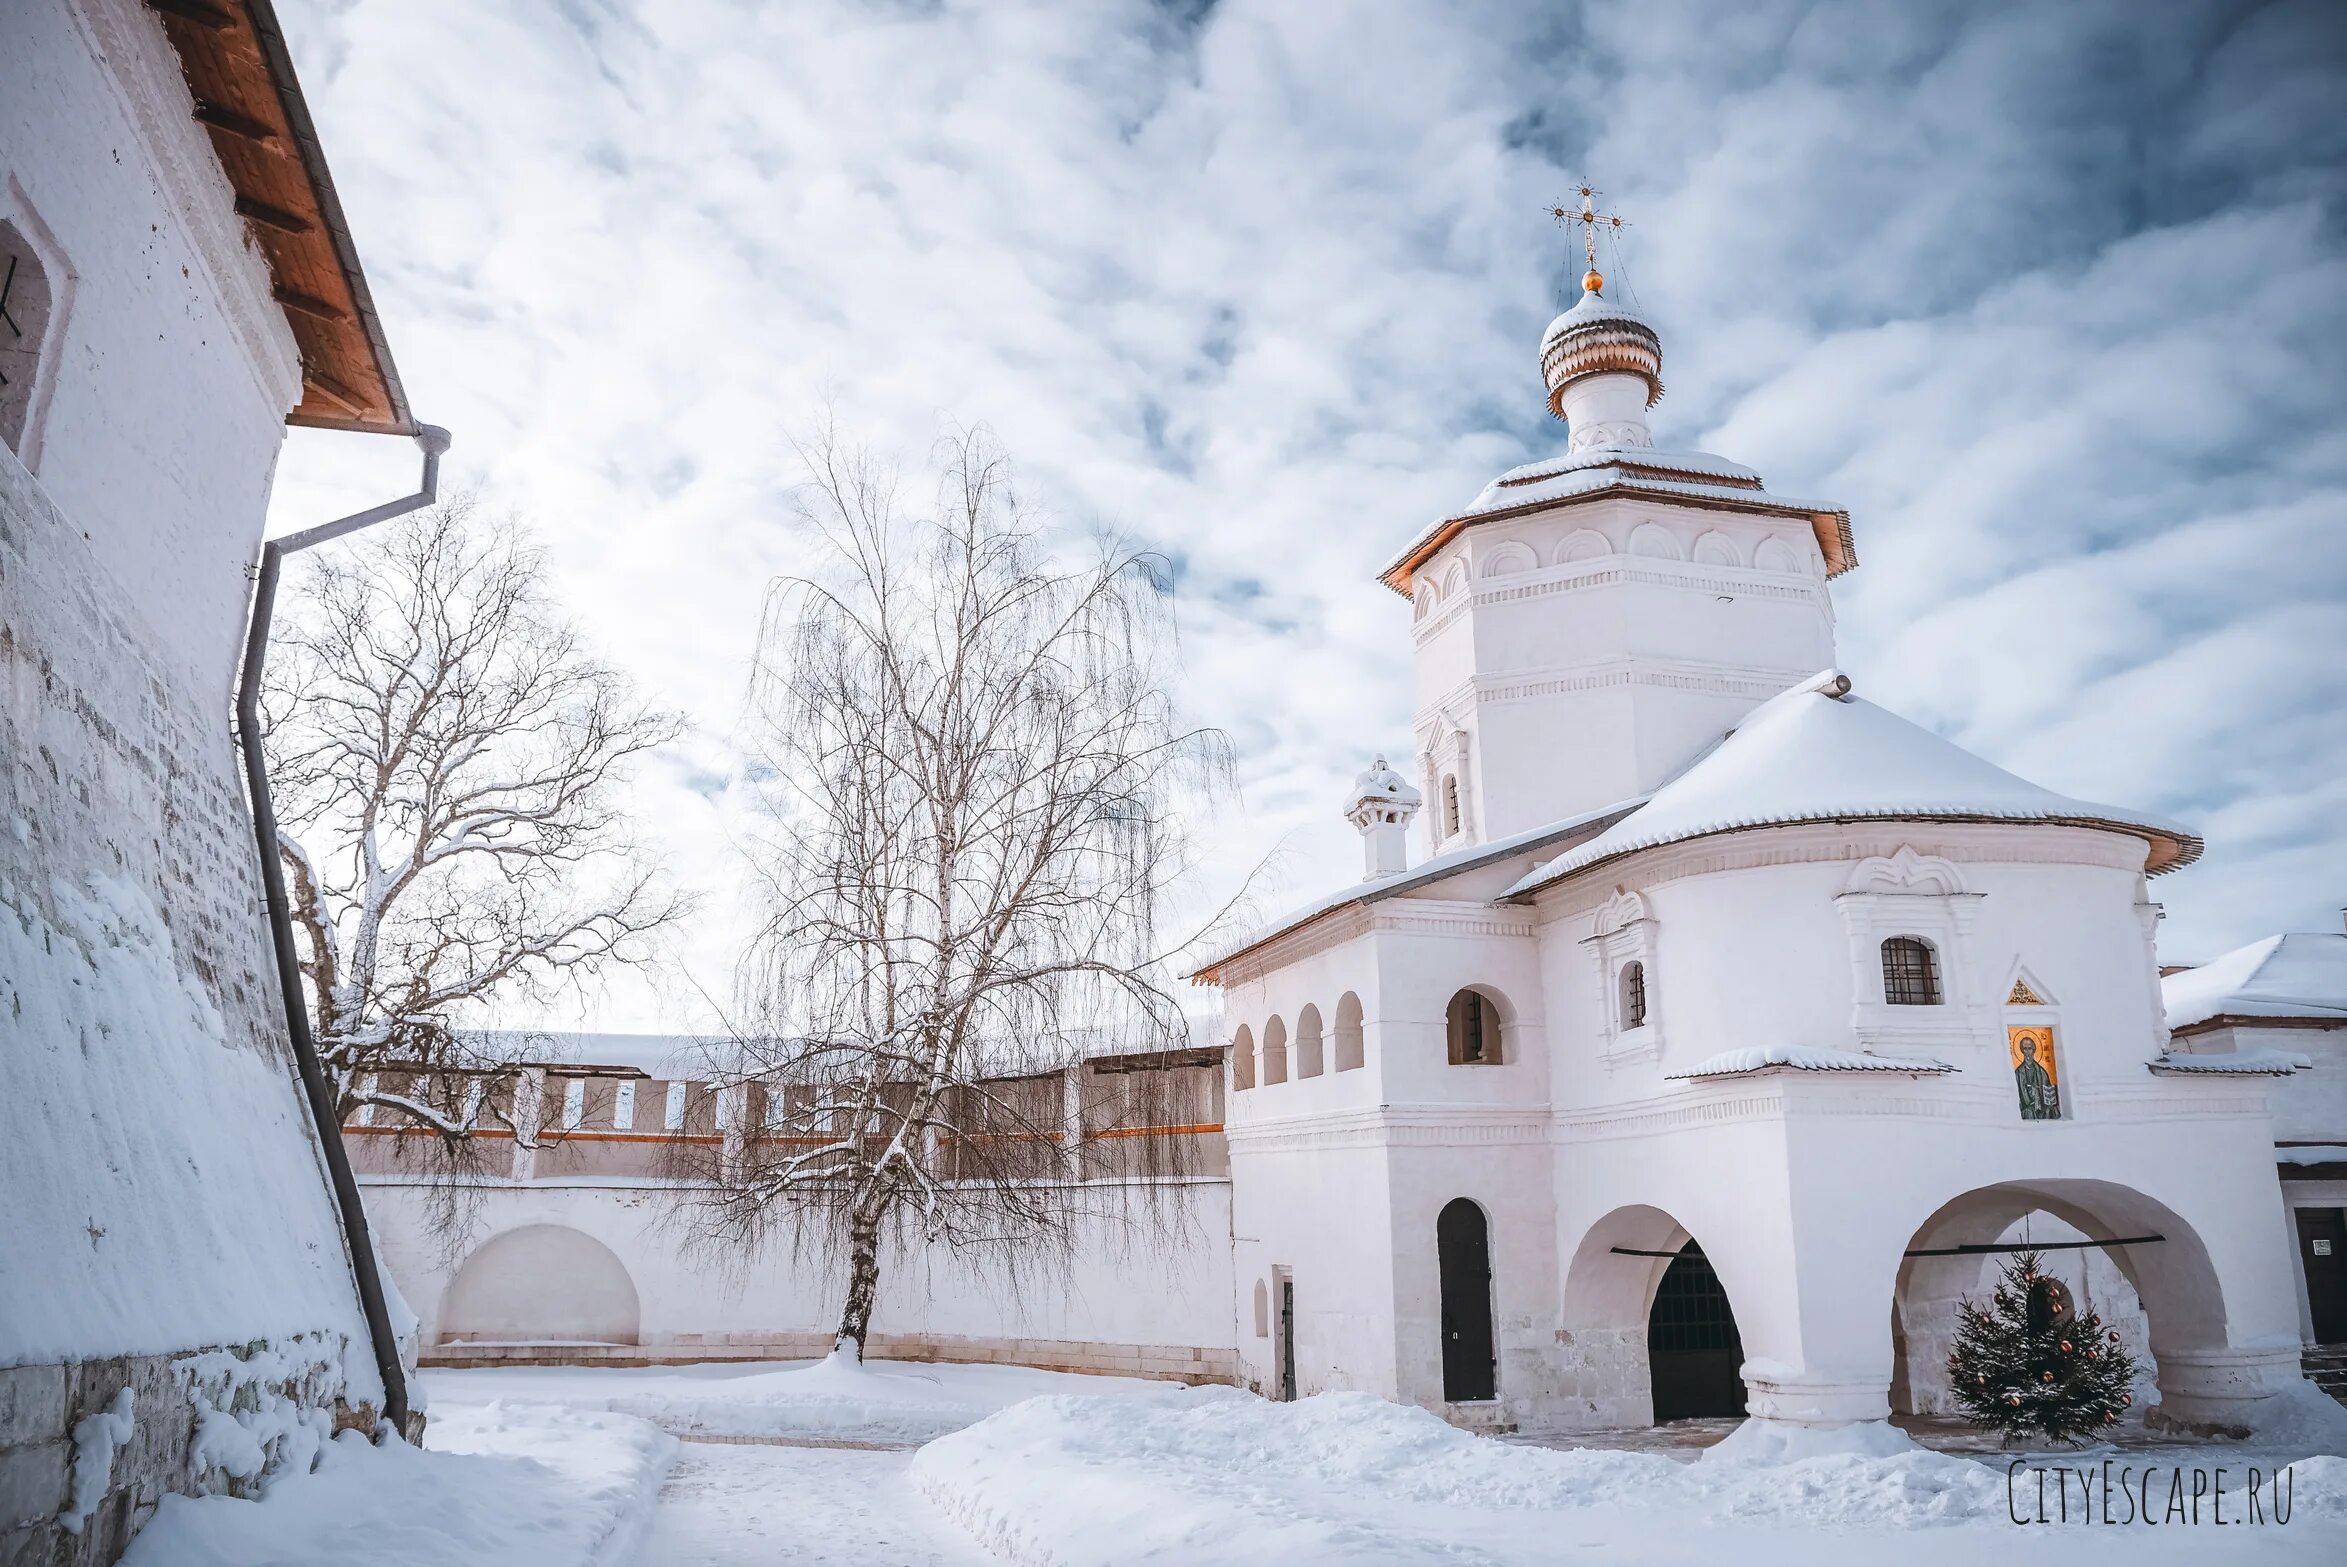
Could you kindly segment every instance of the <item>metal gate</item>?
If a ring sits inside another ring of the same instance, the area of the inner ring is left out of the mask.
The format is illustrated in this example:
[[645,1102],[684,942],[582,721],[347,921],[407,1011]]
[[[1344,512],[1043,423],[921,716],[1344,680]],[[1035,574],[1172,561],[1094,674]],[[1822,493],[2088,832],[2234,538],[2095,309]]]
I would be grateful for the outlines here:
[[1700,1246],[1690,1241],[1668,1265],[1649,1314],[1648,1344],[1655,1421],[1743,1415],[1747,1394],[1739,1370],[1743,1359],[1740,1337],[1726,1293]]

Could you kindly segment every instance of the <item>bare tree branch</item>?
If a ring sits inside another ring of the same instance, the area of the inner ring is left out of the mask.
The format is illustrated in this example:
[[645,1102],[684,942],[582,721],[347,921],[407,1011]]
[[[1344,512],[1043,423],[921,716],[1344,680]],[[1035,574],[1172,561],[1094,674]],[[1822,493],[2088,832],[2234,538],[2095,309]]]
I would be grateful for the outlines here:
[[[477,1029],[487,1004],[528,997],[651,957],[651,939],[689,908],[645,860],[620,809],[621,786],[634,760],[677,737],[678,720],[638,702],[623,676],[595,660],[548,600],[542,558],[516,527],[461,498],[382,529],[312,565],[278,639],[264,701],[271,775],[315,1032],[345,1118],[365,1104],[434,1135],[422,1144],[452,1174],[471,1168],[470,1141],[487,1116],[514,1128],[500,1101],[514,1074]],[[381,1087],[388,1074],[414,1080],[413,1093]]]
[[[981,433],[942,442],[933,514],[907,515],[894,473],[826,428],[804,447],[803,519],[822,545],[822,568],[775,584],[761,629],[749,704],[765,807],[750,874],[766,910],[738,974],[744,1025],[723,1075],[734,1122],[699,1174],[705,1225],[724,1242],[756,1245],[779,1229],[846,1262],[840,1339],[859,1353],[869,1330],[883,1244],[891,1239],[1023,1255],[1050,1251],[1109,1194],[1082,1181],[1083,1095],[1064,1092],[1065,1067],[1108,1040],[1127,1053],[1188,1045],[1157,922],[1190,864],[1181,807],[1227,786],[1231,753],[1221,733],[1183,725],[1166,690],[1173,629],[1161,562],[1105,546],[1074,562],[1057,559],[1017,497],[1008,463]],[[1133,1091],[1169,1075],[1131,1072]]]

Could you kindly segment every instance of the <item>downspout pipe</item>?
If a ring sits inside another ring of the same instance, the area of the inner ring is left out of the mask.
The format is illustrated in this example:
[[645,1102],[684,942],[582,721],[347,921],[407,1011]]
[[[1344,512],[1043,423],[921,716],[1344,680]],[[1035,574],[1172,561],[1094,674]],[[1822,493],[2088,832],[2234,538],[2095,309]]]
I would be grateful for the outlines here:
[[236,705],[238,740],[245,771],[279,985],[298,1073],[325,1160],[344,1232],[352,1270],[385,1393],[381,1415],[404,1439],[410,1437],[406,1379],[363,1204],[342,1137],[337,1102],[318,1053],[305,998],[279,847],[279,832],[269,785],[259,709],[276,593],[284,557],[422,508],[436,500],[440,460],[452,441],[447,430],[419,424],[414,436],[424,455],[418,492],[263,544]]

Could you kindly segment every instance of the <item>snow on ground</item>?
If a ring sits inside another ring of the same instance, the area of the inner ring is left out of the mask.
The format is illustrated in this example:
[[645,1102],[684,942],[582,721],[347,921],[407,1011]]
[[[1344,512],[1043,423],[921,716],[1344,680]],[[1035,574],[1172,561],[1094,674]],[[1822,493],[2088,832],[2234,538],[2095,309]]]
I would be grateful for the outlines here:
[[920,1495],[907,1475],[912,1453],[801,1446],[686,1443],[663,1492],[643,1560],[647,1567],[761,1567],[777,1562],[850,1564],[854,1567],[983,1567],[995,1560]]
[[281,1477],[259,1499],[167,1497],[122,1560],[124,1567],[301,1567],[359,1558],[447,1567],[622,1567],[639,1559],[657,1488],[678,1444],[643,1421],[616,1414],[493,1406],[442,1409],[433,1416],[424,1451],[394,1441],[375,1447],[351,1432],[328,1444],[315,1471]]
[[[1691,1464],[1657,1454],[1587,1449],[1560,1451],[1492,1442],[1365,1394],[1328,1394],[1285,1406],[1243,1396],[1169,1407],[1055,1396],[1021,1405],[923,1448],[911,1465],[914,1484],[1004,1562],[1099,1563],[1548,1563],[1579,1558],[1665,1564],[1734,1558],[1740,1564],[1899,1561],[1965,1563],[1995,1554],[2074,1561],[2347,1560],[2347,1463],[2325,1456],[2297,1464],[2289,1527],[2014,1526],[2003,1465],[1926,1451],[1879,1427],[1856,1442],[1814,1437],[1792,1448],[1735,1439]],[[2123,1461],[2232,1466],[2236,1511],[2249,1452],[2205,1446],[2164,1455],[2126,1453]],[[2078,1469],[2098,1467],[2100,1454],[2064,1455]]]
[[1194,1388],[1162,1381],[1045,1371],[1015,1366],[870,1361],[861,1365],[837,1355],[820,1362],[762,1362],[644,1368],[509,1368],[427,1372],[425,1379],[436,1409],[450,1403],[552,1404],[633,1414],[675,1433],[829,1438],[911,1445],[961,1429],[1028,1398],[1071,1393],[1122,1402],[1181,1404],[1237,1396],[1230,1388]]

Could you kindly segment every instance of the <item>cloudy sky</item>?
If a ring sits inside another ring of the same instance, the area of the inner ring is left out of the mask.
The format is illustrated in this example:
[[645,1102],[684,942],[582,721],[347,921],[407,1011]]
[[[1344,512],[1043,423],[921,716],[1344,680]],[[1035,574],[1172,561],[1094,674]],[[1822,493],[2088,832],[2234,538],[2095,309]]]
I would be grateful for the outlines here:
[[[701,1022],[694,986],[726,987],[741,784],[732,738],[764,585],[803,557],[789,519],[790,437],[829,398],[850,434],[917,459],[948,424],[990,425],[1061,526],[1114,529],[1177,562],[1189,707],[1236,740],[1244,798],[1213,825],[1216,872],[1230,879],[1280,849],[1277,904],[1356,877],[1359,847],[1336,806],[1372,750],[1409,750],[1408,607],[1371,580],[1395,546],[1505,468],[1559,449],[1537,377],[1536,342],[1580,265],[1545,213],[1586,171],[1633,223],[1612,271],[1663,328],[1670,394],[1654,415],[1659,439],[1750,462],[1782,492],[1830,497],[1852,510],[1864,568],[1837,584],[1842,657],[1867,695],[2052,788],[2170,813],[2206,834],[2207,859],[2162,881],[2165,957],[2193,961],[2275,928],[2334,928],[2347,893],[2347,114],[2347,14],[2334,4],[1301,4],[727,4],[693,0],[279,0],[413,405],[457,434],[452,474],[540,530],[565,597],[604,651],[695,729],[639,777],[639,808],[681,878],[717,895],[659,983],[613,986],[582,1019],[612,1029]],[[405,487],[414,459],[400,443],[301,433],[288,451],[275,523],[287,527]]]

